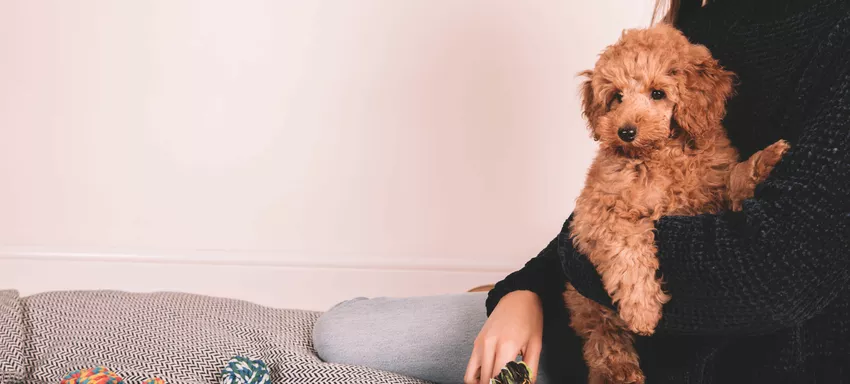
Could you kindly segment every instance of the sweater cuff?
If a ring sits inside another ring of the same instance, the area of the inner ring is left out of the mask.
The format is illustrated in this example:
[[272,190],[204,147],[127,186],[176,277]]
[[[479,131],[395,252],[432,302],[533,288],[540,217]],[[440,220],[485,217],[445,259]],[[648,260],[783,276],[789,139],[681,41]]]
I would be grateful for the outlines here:
[[511,278],[514,274],[508,276],[509,277],[495,285],[495,287],[489,291],[486,301],[486,314],[489,317],[501,299],[509,293],[522,290],[534,292],[544,300],[544,294],[545,288],[542,279],[513,279]]
[[586,256],[573,248],[571,244],[562,244],[558,249],[559,258],[567,281],[583,296],[609,308],[615,308],[611,298],[605,289],[600,275],[595,267]]

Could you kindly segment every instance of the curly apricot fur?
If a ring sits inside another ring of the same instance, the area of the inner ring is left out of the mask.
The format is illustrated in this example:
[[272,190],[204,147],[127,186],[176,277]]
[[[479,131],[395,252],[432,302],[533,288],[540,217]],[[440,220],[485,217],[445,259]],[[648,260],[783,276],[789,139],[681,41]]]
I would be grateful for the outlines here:
[[[633,345],[633,333],[651,335],[661,318],[662,306],[670,299],[656,275],[659,266],[654,241],[654,222],[665,215],[692,215],[717,212],[724,209],[740,209],[742,201],[752,196],[755,185],[765,179],[789,146],[781,140],[741,163],[721,124],[727,99],[732,95],[734,74],[723,69],[704,46],[691,44],[679,31],[664,23],[650,28],[625,31],[620,40],[601,54],[593,70],[581,73],[587,78],[582,85],[582,110],[594,139],[599,141],[599,151],[587,175],[585,186],[577,200],[570,231],[576,249],[586,255],[599,271],[605,288],[617,306],[617,313],[587,299],[568,284],[564,299],[571,312],[571,325],[584,340],[584,358],[590,368],[590,383],[645,383]],[[637,128],[637,136],[631,142],[619,137],[619,129],[626,126]]]

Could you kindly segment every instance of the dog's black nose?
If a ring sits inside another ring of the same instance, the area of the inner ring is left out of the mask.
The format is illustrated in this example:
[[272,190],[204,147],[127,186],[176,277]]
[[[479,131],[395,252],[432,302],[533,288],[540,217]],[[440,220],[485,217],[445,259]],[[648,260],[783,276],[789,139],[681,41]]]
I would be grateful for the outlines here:
[[623,127],[618,130],[618,135],[620,139],[626,142],[632,142],[635,138],[637,134],[637,128],[630,125],[628,125]]

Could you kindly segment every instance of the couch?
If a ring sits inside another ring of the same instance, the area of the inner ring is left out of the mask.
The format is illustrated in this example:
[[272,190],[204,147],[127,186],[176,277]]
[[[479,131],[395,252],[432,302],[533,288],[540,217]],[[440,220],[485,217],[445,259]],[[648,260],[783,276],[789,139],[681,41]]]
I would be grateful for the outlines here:
[[0,383],[58,383],[69,371],[97,366],[105,366],[121,375],[127,384],[134,384],[153,377],[160,377],[170,384],[206,384],[218,382],[220,371],[229,358],[240,355],[262,359],[268,365],[273,383],[372,384],[386,383],[409,384],[425,384],[423,381],[362,367],[325,363],[316,356],[311,343],[311,330],[320,312],[271,308],[244,301],[182,293],[133,293],[118,291],[67,291],[42,293],[23,297],[15,290],[0,291]]

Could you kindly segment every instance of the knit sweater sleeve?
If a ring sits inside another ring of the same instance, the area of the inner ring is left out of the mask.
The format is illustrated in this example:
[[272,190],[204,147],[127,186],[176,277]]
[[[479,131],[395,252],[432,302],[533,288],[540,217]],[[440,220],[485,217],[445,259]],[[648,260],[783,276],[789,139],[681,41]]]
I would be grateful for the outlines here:
[[491,314],[502,297],[513,291],[524,290],[536,293],[541,299],[545,309],[558,305],[563,307],[561,294],[565,289],[566,280],[560,262],[560,254],[558,250],[559,243],[568,235],[568,228],[571,216],[564,224],[560,233],[535,257],[528,261],[522,269],[512,273],[500,282],[496,283],[493,289],[489,292],[486,302],[487,316]]
[[[657,333],[701,335],[761,334],[796,325],[819,314],[850,281],[850,65],[850,20],[844,20],[830,35],[801,81],[795,108],[800,113],[791,120],[804,125],[802,132],[768,179],[758,187],[754,197],[746,202],[742,211],[694,216],[664,217],[656,223],[656,241],[663,279],[672,299],[664,308]],[[579,291],[598,302],[611,305],[597,278],[579,278],[590,267],[585,257],[568,248],[563,248],[564,267],[570,281]]]

